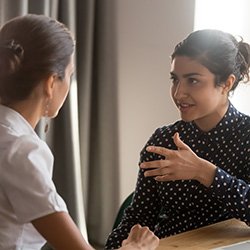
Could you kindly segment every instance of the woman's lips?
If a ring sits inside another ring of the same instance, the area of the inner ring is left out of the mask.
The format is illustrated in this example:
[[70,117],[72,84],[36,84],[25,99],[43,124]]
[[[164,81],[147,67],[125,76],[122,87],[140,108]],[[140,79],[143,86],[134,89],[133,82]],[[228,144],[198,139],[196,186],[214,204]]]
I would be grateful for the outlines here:
[[194,104],[184,103],[179,103],[177,104],[179,109],[181,112],[185,112],[189,111],[193,106],[194,108]]

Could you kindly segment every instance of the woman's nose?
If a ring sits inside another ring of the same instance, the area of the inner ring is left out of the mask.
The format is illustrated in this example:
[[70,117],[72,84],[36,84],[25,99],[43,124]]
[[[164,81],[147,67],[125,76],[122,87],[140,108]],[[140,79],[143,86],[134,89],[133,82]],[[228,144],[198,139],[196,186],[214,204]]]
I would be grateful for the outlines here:
[[174,90],[174,93],[173,94],[175,99],[180,99],[185,96],[187,95],[187,91],[184,83],[180,82],[176,85],[176,86]]

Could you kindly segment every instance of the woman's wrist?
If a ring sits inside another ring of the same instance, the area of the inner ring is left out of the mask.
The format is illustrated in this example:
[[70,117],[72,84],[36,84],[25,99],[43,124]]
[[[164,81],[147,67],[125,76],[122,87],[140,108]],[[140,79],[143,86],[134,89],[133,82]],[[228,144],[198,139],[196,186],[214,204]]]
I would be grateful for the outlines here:
[[217,167],[215,165],[208,161],[200,158],[199,171],[197,179],[200,183],[207,187],[209,187],[213,182],[215,176],[216,170]]

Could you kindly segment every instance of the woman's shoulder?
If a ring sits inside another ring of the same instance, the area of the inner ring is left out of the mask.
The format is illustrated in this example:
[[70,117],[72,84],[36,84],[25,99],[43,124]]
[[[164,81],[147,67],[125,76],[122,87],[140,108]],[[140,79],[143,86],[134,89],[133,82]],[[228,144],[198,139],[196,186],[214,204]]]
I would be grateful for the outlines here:
[[247,114],[238,110],[234,107],[233,106],[228,114],[228,122],[232,121],[231,122],[231,123],[236,125],[235,128],[242,130],[242,129],[245,130],[249,131],[250,129],[250,116]]
[[45,142],[38,137],[39,136],[31,135],[23,135],[19,136],[12,136],[12,137],[8,144],[6,148],[9,153],[9,155],[18,154],[29,154],[29,153],[34,151],[39,152],[50,152],[50,150]]
[[5,168],[5,171],[10,171],[15,172],[18,168],[23,170],[27,168],[27,172],[29,167],[33,166],[31,169],[38,168],[38,165],[52,165],[54,159],[52,154],[49,148],[45,142],[41,140],[38,136],[32,135],[23,135],[19,136],[9,136],[4,147],[1,150],[1,155],[0,160],[1,164],[1,168]]
[[172,137],[176,132],[180,132],[179,133],[183,130],[187,129],[187,127],[191,127],[191,123],[185,122],[181,120],[179,120],[175,122],[168,125],[165,125],[161,127],[159,127],[154,131],[154,135],[157,136],[162,136],[167,137],[165,136],[170,136]]
[[177,132],[182,132],[185,128],[187,126],[191,126],[185,122],[181,120],[179,120],[175,122],[168,125],[166,125],[159,127],[156,129],[155,130],[147,142],[144,147],[141,151],[141,161],[149,159],[152,157],[151,153],[150,153],[146,151],[146,147],[150,145],[154,145],[166,147],[175,148],[175,146],[173,140],[173,135]]

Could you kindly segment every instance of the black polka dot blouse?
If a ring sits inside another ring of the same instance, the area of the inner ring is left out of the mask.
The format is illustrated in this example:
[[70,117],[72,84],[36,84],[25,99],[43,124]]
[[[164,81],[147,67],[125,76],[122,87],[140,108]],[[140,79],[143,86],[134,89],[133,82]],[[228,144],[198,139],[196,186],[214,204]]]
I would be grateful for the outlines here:
[[137,223],[148,226],[159,238],[165,237],[234,217],[243,221],[250,225],[250,149],[249,145],[250,139],[250,117],[243,114],[238,111],[230,104],[228,110],[222,120],[218,123],[216,127],[208,132],[203,132],[192,122],[178,121],[174,124],[157,129],[151,137],[141,152],[140,162],[162,159],[162,156],[148,152],[144,149],[149,145],[157,145],[173,149],[177,149],[172,138],[175,132],[179,132],[181,139],[199,156],[211,162],[217,166],[216,174],[212,185],[208,188],[204,186],[195,180],[183,180],[164,182],[157,182],[151,177],[144,177],[144,170],[140,169],[139,172],[134,197],[132,203],[127,209],[122,221],[118,227],[110,234],[106,243],[106,249],[113,249],[119,247],[123,239],[127,238],[130,228]]

